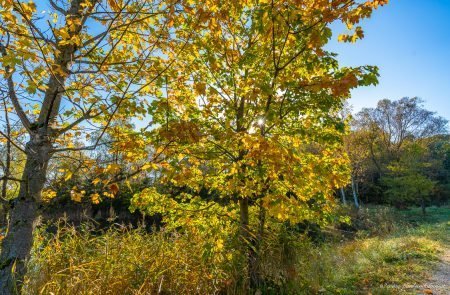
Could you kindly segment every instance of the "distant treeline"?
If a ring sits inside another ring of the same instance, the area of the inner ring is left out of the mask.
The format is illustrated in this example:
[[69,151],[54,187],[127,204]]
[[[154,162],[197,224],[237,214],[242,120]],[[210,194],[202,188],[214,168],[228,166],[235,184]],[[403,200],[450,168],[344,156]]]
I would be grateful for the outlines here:
[[439,205],[448,202],[450,194],[450,137],[447,132],[447,121],[433,112],[426,110],[423,106],[423,101],[417,97],[411,98],[406,97],[396,101],[386,99],[380,100],[375,108],[365,108],[355,115],[351,123],[351,129],[345,140],[345,147],[351,161],[352,169],[352,184],[339,192],[343,202],[356,201],[358,207],[358,201],[365,203],[392,204],[399,208],[415,205],[421,205],[423,209],[430,204]]

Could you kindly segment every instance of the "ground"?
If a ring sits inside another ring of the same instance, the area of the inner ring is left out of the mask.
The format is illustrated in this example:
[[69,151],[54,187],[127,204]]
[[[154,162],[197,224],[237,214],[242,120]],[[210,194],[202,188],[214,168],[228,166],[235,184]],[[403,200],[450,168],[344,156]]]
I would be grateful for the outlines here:
[[432,276],[424,285],[424,293],[428,294],[439,295],[446,295],[450,294],[450,249],[446,248],[442,256],[441,255],[441,260],[437,267]]
[[434,240],[440,243],[439,260],[432,267],[433,271],[428,276],[428,278],[411,290],[411,294],[445,295],[450,295],[450,209],[443,207],[445,208],[431,208],[430,211],[426,217],[412,217],[412,214],[406,214],[406,218],[413,222],[429,224],[433,228],[428,235]]

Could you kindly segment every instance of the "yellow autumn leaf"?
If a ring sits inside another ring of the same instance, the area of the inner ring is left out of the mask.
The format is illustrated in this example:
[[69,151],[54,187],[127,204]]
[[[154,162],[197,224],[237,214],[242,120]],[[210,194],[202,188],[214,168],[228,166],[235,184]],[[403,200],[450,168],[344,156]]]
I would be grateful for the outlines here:
[[99,204],[100,202],[100,195],[97,193],[92,194],[90,195],[91,201],[94,204]]
[[69,171],[69,173],[68,171],[64,179],[66,181],[67,181],[71,179],[73,175],[73,172]]

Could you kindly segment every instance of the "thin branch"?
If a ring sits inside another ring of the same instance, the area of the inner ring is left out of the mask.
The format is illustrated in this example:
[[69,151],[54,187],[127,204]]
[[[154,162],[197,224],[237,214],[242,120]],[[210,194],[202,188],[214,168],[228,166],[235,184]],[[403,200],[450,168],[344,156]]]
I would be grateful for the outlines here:
[[[8,178],[10,174],[11,158],[11,141],[8,140],[6,144],[6,157],[3,172],[6,178],[3,181],[2,185],[1,198],[6,201],[7,189],[8,181],[7,176]],[[11,125],[10,125],[8,109],[7,104],[5,96],[3,99],[4,107],[4,113],[6,128],[6,133],[9,138],[11,134]]]
[[70,130],[84,121],[87,120],[94,118],[101,114],[102,113],[98,113],[93,115],[90,114],[92,110],[91,108],[88,112],[87,112],[81,117],[71,123],[67,126],[56,131],[55,134],[57,136],[61,135]]
[[11,138],[1,131],[0,130],[0,135],[1,135],[6,138],[10,143],[11,141],[11,144],[22,152],[26,154],[26,151],[15,143],[14,142]]
[[84,146],[76,148],[66,148],[54,149],[49,152],[53,154],[55,154],[54,153],[70,151],[82,151],[95,150],[98,146],[111,144],[115,142],[116,141],[110,141],[108,142],[101,143],[99,144],[97,143],[93,145],[89,146]]
[[54,1],[55,0],[49,0],[49,2],[52,8],[64,15],[66,15],[68,12],[62,8],[57,5]]
[[[12,78],[12,72],[13,70],[8,64],[5,68],[7,79],[6,77],[8,88],[8,94],[11,101],[22,124],[30,134],[32,133],[31,126],[31,124],[24,111],[23,110],[22,106],[20,104],[14,88],[14,82]],[[2,57],[6,57],[7,55],[6,47],[0,42],[0,52],[2,56]],[[8,40],[9,38],[9,33],[8,35]]]
[[0,180],[9,180],[19,182],[24,182],[24,180],[16,178],[9,176],[3,175],[5,176],[0,177]]

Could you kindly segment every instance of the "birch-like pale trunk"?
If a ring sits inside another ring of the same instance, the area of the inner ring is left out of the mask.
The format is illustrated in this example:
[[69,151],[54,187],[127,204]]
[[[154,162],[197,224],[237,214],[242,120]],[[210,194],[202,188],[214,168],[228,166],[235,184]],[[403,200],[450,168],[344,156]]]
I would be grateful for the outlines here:
[[341,186],[340,191],[343,205],[347,205],[347,204],[344,188],[342,187]]
[[355,181],[353,176],[352,174],[351,179],[352,188],[354,203],[356,208],[359,209],[360,205],[359,204],[358,197],[358,193],[357,193]]

